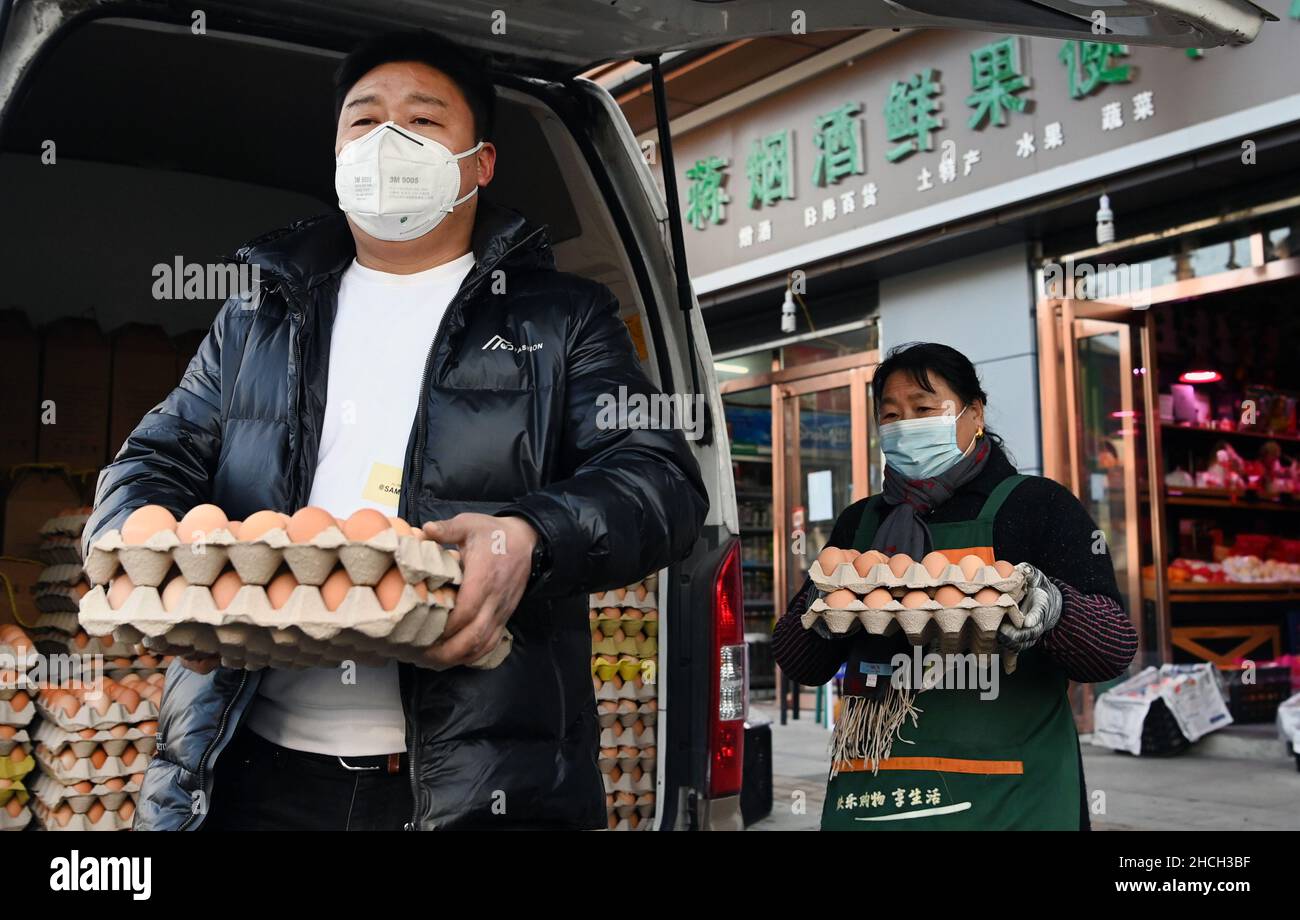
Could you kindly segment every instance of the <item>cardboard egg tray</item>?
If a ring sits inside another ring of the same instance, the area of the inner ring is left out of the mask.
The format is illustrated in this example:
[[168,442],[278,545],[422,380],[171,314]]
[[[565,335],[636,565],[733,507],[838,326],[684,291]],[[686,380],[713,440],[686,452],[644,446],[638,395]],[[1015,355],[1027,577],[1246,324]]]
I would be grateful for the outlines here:
[[[20,727],[28,725],[36,714],[36,708],[32,700],[25,695],[16,701],[14,697],[0,700],[0,724]],[[23,703],[19,707],[18,702]]]
[[80,535],[89,517],[89,512],[78,512],[73,514],[57,516],[47,519],[40,529],[39,534],[43,537],[61,536],[74,538]]
[[614,793],[608,793],[606,797],[607,809],[610,814],[610,830],[633,830],[648,829],[653,822],[638,820],[653,816],[655,806],[655,794],[651,792],[634,792],[621,791]]
[[89,757],[97,747],[102,747],[109,756],[119,756],[129,746],[133,746],[142,754],[152,756],[156,747],[156,734],[152,731],[144,731],[136,725],[123,723],[110,729],[86,729],[79,732],[69,732],[49,721],[42,721],[34,733],[34,740],[52,755],[59,756],[65,747],[70,747],[78,758]]
[[933,576],[919,563],[912,563],[901,576],[895,575],[887,564],[882,563],[871,567],[865,575],[859,575],[851,563],[841,563],[830,574],[823,572],[819,561],[815,559],[807,573],[818,589],[827,593],[845,588],[863,596],[881,586],[898,595],[908,590],[925,590],[929,592],[941,586],[952,585],[965,594],[972,595],[985,588],[992,588],[1019,601],[1024,591],[1024,577],[1017,569],[1002,577],[992,565],[985,565],[969,580],[958,565],[951,563],[937,576]]
[[[285,564],[301,585],[320,586],[340,562],[354,585],[374,587],[395,561],[409,582],[427,578],[432,589],[447,581],[460,581],[459,554],[430,540],[398,536],[391,528],[366,541],[349,541],[336,526],[323,529],[310,542],[292,543],[284,529],[275,527],[253,541],[238,541],[226,530],[214,531],[201,543],[182,544],[175,531],[159,531],[141,545],[125,545],[118,530],[109,530],[94,542],[85,563],[85,572],[92,585],[105,585],[120,568],[136,587],[159,587],[174,565],[190,585],[210,586],[230,563],[245,585],[266,585]],[[420,578],[411,577],[410,569],[419,569]]]
[[95,801],[101,801],[107,809],[115,811],[121,804],[129,799],[133,800],[141,785],[140,777],[143,770],[129,776],[111,779],[101,783],[91,783],[89,790],[79,790],[80,783],[68,785],[59,782],[52,776],[43,772],[32,784],[30,792],[34,798],[50,811],[67,801],[74,813],[80,814],[88,810]]
[[[609,606],[600,608],[593,607],[589,609],[589,622],[605,636],[613,636],[619,629],[627,636],[643,635],[657,637],[659,624],[657,608],[614,607]],[[654,618],[646,618],[648,613],[653,613]]]
[[639,793],[654,792],[656,780],[654,771],[634,767],[629,770],[623,770],[617,766],[602,774],[606,794],[622,792]]
[[[35,760],[32,754],[33,747],[31,743],[10,744],[10,751],[4,756],[0,758],[0,780],[6,780],[10,783],[20,783],[35,767]],[[6,789],[0,788],[0,796],[4,793]],[[0,805],[4,801],[0,799]]]
[[656,591],[646,590],[638,595],[637,589],[642,586],[634,586],[634,588],[609,590],[603,593],[589,595],[589,607],[599,610],[603,608],[629,608],[643,611],[657,607]]
[[595,697],[597,701],[610,701],[633,700],[639,703],[657,699],[657,692],[653,682],[647,682],[640,678],[625,681],[616,676],[608,680],[603,680],[593,676],[593,682],[595,689]]
[[[124,750],[117,756],[106,756],[101,764],[96,767],[90,756],[76,757],[72,765],[65,765],[59,755],[54,754],[42,744],[36,744],[35,757],[44,772],[65,785],[70,786],[83,781],[88,781],[97,784],[116,778],[143,772],[149,760],[149,755],[141,752],[138,746],[139,742],[127,742]],[[133,755],[128,752],[135,751]]]
[[33,740],[32,736],[28,732],[26,728],[22,728],[17,730],[15,734],[12,738],[0,738],[0,758],[7,758],[10,754],[14,747],[19,746],[30,752],[30,745]]
[[[123,831],[130,830],[133,822],[134,812],[131,819],[124,818],[116,811],[105,810],[97,822],[92,823],[88,812],[78,814],[74,812],[65,825],[60,823],[53,810],[38,800],[32,803],[32,809],[42,828],[47,831],[68,831],[75,832],[98,831]],[[133,795],[129,800],[134,804],[136,800]]]
[[61,535],[56,534],[43,537],[37,552],[38,559],[48,565],[54,565],[70,563],[79,565],[81,561],[80,544],[79,536]]
[[76,610],[72,611],[41,612],[31,630],[32,638],[36,641],[61,637],[70,637],[80,631]]
[[[108,634],[161,653],[202,653],[219,655],[224,666],[253,669],[332,666],[348,660],[377,666],[391,660],[424,664],[424,652],[444,631],[455,595],[450,587],[422,602],[412,585],[422,582],[433,592],[460,582],[459,554],[432,541],[396,536],[391,529],[365,542],[347,541],[337,528],[329,527],[308,544],[291,544],[279,528],[250,543],[226,540],[221,531],[213,535],[204,554],[195,554],[168,532],[157,533],[143,546],[123,547],[118,532],[110,531],[93,546],[86,570],[94,582],[121,568],[136,586],[118,611],[109,607],[103,586],[97,583],[81,602],[81,622],[90,634]],[[226,610],[218,610],[209,587],[227,561],[245,582]],[[354,584],[336,611],[326,608],[318,587],[340,563]],[[372,588],[395,563],[407,584],[394,610],[383,609]],[[300,582],[281,609],[273,609],[264,587],[283,562]],[[174,611],[164,611],[157,587],[174,562],[189,583]],[[470,665],[477,668],[496,668],[509,652],[513,639],[507,631],[497,649]]]
[[22,831],[30,822],[33,815],[29,806],[24,805],[16,816],[9,813],[7,809],[0,809],[0,831]]
[[157,720],[158,709],[151,700],[142,698],[134,710],[127,710],[125,706],[116,701],[110,702],[101,714],[92,702],[84,702],[79,710],[70,717],[66,715],[62,709],[55,710],[48,708],[39,698],[35,702],[35,707],[46,721],[55,725],[67,732],[79,732],[85,729],[103,730],[112,728],[120,723],[134,723]]
[[40,571],[34,591],[38,594],[43,588],[58,585],[73,585],[82,580],[83,576],[82,568],[79,562],[72,562],[48,565]]
[[631,699],[599,701],[597,705],[599,726],[603,729],[618,723],[626,727],[631,726],[639,719],[644,725],[653,726],[657,722],[657,700],[652,698],[641,702]]
[[599,656],[630,656],[640,658],[653,658],[657,656],[658,644],[656,636],[642,635],[628,635],[620,639],[613,635],[604,635],[597,631],[592,635],[592,654]]

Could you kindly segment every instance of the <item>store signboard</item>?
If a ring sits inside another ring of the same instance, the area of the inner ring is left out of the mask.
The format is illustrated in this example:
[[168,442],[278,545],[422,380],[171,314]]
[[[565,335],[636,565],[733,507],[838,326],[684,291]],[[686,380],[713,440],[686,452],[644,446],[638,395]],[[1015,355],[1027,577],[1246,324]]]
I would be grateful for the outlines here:
[[[1286,17],[1265,27],[1255,44],[1190,54],[1182,50],[962,32],[930,32],[904,37],[832,71],[673,138],[691,273],[700,294],[807,263],[1224,141],[1249,141],[1252,133],[1300,119],[1300,21]],[[1249,168],[1251,153],[1243,148],[1243,168]]]

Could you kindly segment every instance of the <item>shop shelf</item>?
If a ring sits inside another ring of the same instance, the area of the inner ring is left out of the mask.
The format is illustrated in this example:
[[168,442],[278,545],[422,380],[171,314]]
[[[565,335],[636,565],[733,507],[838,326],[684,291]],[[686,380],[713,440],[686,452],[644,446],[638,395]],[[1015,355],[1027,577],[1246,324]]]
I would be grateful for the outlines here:
[[[1208,583],[1181,582],[1170,584],[1167,589],[1170,602],[1183,603],[1260,602],[1300,601],[1300,583],[1283,582],[1271,583]],[[1145,598],[1155,598],[1155,583],[1153,579],[1143,579],[1143,593]]]
[[1260,497],[1256,492],[1235,492],[1224,489],[1204,489],[1180,487],[1166,487],[1166,503],[1170,506],[1187,506],[1220,509],[1285,512],[1300,512],[1300,502],[1290,499]]
[[1217,435],[1223,437],[1244,437],[1283,442],[1300,443],[1300,435],[1287,435],[1241,430],[1225,430],[1204,426],[1183,425],[1169,422],[1161,422],[1161,428],[1167,431],[1180,431],[1192,433]]

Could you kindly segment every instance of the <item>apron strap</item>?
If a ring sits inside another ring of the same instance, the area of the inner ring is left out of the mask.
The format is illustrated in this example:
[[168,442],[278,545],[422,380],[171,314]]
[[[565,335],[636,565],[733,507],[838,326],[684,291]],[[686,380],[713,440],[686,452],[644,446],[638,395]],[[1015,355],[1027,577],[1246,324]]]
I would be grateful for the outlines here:
[[884,503],[883,493],[878,493],[869,498],[863,510],[863,514],[852,542],[852,548],[865,552],[871,548],[874,537],[882,518],[881,507]]
[[980,523],[992,526],[997,513],[1011,492],[1024,481],[1028,479],[1027,475],[1017,473],[1007,477],[999,483],[990,494],[976,519]]

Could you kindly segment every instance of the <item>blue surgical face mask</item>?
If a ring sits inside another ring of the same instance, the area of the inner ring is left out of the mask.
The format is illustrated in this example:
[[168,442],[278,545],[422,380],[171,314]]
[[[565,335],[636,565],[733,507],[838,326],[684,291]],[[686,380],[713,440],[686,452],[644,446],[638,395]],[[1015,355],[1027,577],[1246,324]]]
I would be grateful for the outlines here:
[[888,466],[908,479],[928,479],[940,475],[961,460],[970,448],[963,450],[957,444],[956,423],[965,410],[957,416],[945,415],[895,421],[880,426],[879,433],[883,452]]

